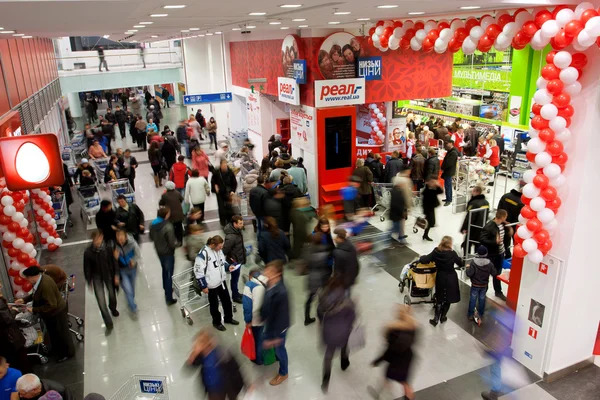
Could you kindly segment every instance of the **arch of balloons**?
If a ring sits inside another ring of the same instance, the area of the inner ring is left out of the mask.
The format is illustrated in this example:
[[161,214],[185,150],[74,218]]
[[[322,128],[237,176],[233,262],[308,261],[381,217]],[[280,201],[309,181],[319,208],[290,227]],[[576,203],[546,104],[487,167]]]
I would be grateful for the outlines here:
[[52,204],[48,189],[34,189],[30,191],[9,191],[1,181],[0,183],[0,232],[2,236],[1,246],[5,248],[10,260],[8,272],[10,277],[14,294],[18,297],[23,297],[32,289],[32,285],[21,275],[21,271],[28,267],[38,265],[36,257],[37,253],[35,248],[36,238],[29,228],[30,224],[25,214],[27,205],[31,198],[39,235],[39,239],[42,246],[50,251],[55,251],[63,243],[56,231],[56,222],[54,218],[55,213]]
[[463,51],[468,56],[476,50],[487,53],[492,47],[501,52],[511,46],[516,49],[522,49],[529,44],[534,50],[540,50],[549,45],[554,49],[546,57],[547,64],[542,68],[533,100],[531,125],[527,156],[532,168],[524,174],[523,202],[524,206],[519,217],[520,224],[516,229],[514,256],[527,258],[538,264],[553,246],[551,238],[558,225],[556,216],[561,205],[560,191],[564,190],[566,182],[563,172],[568,160],[567,149],[571,134],[569,127],[576,110],[571,106],[571,98],[583,90],[580,81],[588,58],[583,52],[595,44],[600,47],[600,14],[590,2],[582,2],[575,9],[560,5],[551,11],[544,9],[533,14],[522,8],[511,14],[502,11],[494,17],[485,14],[479,19],[475,18],[434,21],[379,21],[369,32],[368,42],[382,52],[398,49],[439,53]]

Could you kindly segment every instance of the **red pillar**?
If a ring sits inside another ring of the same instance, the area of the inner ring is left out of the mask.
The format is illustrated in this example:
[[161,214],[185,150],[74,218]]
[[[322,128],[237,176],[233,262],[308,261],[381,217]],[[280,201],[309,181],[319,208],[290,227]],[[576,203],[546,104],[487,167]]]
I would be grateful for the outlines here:
[[506,303],[508,307],[514,311],[516,311],[518,301],[522,271],[524,258],[518,258],[513,256],[511,265],[509,282]]

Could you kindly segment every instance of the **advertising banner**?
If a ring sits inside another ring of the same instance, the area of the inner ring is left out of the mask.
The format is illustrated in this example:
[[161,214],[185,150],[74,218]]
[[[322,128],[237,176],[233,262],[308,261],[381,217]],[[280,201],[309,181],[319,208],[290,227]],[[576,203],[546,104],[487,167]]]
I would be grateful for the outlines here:
[[352,34],[345,32],[337,32],[327,37],[319,49],[318,60],[320,72],[324,79],[336,79],[353,78],[357,77],[356,71],[358,58],[365,56],[365,52],[357,38]]
[[294,60],[293,64],[294,74],[293,78],[296,80],[296,83],[301,84],[305,84],[307,83],[306,72],[306,60],[302,59],[300,60]]
[[305,106],[290,109],[290,131],[292,146],[294,148],[300,148],[312,154],[315,154],[315,141],[316,137],[315,130],[315,110],[313,107]]
[[362,57],[358,59],[358,77],[363,77],[366,81],[375,80],[382,80],[382,58],[379,56],[376,57]]
[[300,93],[299,86],[295,79],[291,78],[286,78],[278,77],[278,95],[279,101],[290,104],[295,105],[300,105]]
[[260,97],[258,93],[257,94],[252,93],[246,98],[246,102],[248,123],[248,130],[253,132],[256,134],[261,135],[262,130],[261,123]]
[[406,125],[406,116],[393,118],[389,121],[388,128],[387,152],[398,151],[402,153],[406,153],[406,136],[407,132]]
[[294,64],[296,60],[304,58],[300,44],[300,39],[295,35],[287,35],[283,41],[281,50],[282,70],[283,74],[281,76],[289,78],[294,78],[295,73]]
[[364,78],[356,78],[354,79],[325,80],[315,81],[315,107],[326,107],[361,104],[365,103],[365,82]]

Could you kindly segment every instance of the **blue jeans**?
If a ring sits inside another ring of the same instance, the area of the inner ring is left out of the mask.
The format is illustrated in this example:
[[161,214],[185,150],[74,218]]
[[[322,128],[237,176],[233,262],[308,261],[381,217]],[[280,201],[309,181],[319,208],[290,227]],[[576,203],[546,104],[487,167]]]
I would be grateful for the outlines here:
[[480,317],[483,317],[485,309],[487,287],[479,287],[471,286],[470,297],[468,311],[468,317],[473,317],[475,310],[477,304],[477,310]]
[[[490,259],[494,265],[497,274],[501,274],[504,261],[504,254],[500,255],[498,255],[490,257]],[[501,293],[502,293],[502,290],[501,281],[496,278],[494,275],[493,280],[493,286],[496,294]]]
[[277,338],[282,339],[281,343],[275,348],[275,353],[276,357],[279,362],[279,375],[284,376],[288,374],[288,356],[287,351],[285,347],[286,336],[286,332],[282,332]]
[[444,177],[444,187],[446,199],[446,202],[452,202],[452,177]]
[[168,302],[173,300],[172,289],[172,277],[174,270],[174,265],[175,259],[174,255],[164,255],[159,257],[162,269],[162,275],[163,287],[165,294],[165,300]]
[[398,240],[403,241],[402,237],[404,236],[404,225],[403,221],[392,221],[392,227],[390,233],[390,238],[394,233],[398,233]]
[[490,367],[492,385],[491,389],[496,392],[500,392],[502,388],[501,369],[502,356],[497,356],[494,361],[494,362]]
[[240,268],[232,272],[231,273],[231,281],[230,283],[231,287],[232,299],[238,298],[242,296],[239,292],[238,284],[240,276],[241,269],[243,266],[243,264]]
[[130,311],[134,313],[137,312],[137,306],[135,302],[135,285],[137,273],[137,268],[121,268],[120,271],[121,287],[122,287],[126,297]]
[[258,365],[263,365],[263,351],[264,353],[263,344],[263,334],[264,326],[253,326],[252,331],[255,343],[256,353],[256,358],[254,362]]
[[260,237],[260,235],[263,229],[263,222],[262,218],[257,216],[256,218],[257,224],[257,237]]

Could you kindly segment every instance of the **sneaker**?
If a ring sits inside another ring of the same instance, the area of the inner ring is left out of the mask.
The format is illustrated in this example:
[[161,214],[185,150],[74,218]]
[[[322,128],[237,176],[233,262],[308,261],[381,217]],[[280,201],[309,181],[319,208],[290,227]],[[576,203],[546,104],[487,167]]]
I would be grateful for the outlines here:
[[222,324],[213,324],[213,327],[219,331],[226,331],[226,327]]
[[443,323],[445,323],[446,322],[448,318],[445,316],[441,316],[440,318],[440,322]]
[[495,297],[496,297],[503,301],[506,301],[506,296],[501,292],[497,292],[499,293],[495,293]]
[[279,375],[279,374],[271,380],[270,383],[271,386],[275,386],[279,385],[285,381],[288,377],[288,375]]
[[317,321],[316,320],[315,318],[307,318],[306,320],[305,318],[304,325],[307,326]]
[[323,393],[323,394],[327,394],[328,392],[330,378],[328,377],[324,377],[322,381],[321,389]]
[[229,320],[227,320],[223,321],[227,324],[234,325],[239,325],[239,322],[237,320],[233,319]]
[[483,392],[481,393],[481,397],[485,400],[498,400],[500,396],[500,393],[495,391],[490,391],[488,392]]
[[113,317],[118,317],[120,315],[119,311],[115,309],[116,310],[111,310],[111,313]]
[[444,206],[448,206],[452,204],[451,202],[447,201],[445,203],[444,201]]

